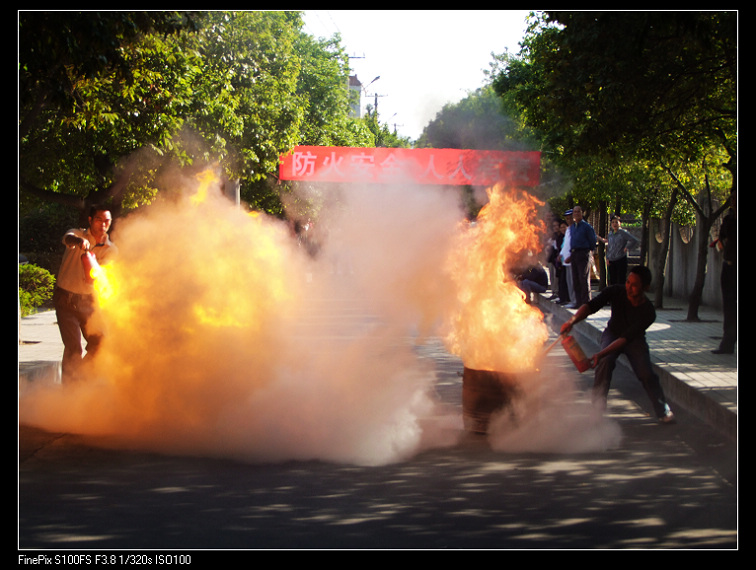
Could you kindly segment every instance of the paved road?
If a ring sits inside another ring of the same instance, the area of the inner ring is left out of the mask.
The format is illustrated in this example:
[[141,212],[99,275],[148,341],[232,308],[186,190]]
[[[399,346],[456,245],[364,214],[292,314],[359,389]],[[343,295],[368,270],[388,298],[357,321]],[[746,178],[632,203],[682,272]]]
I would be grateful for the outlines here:
[[[534,420],[530,435],[544,439],[543,449],[518,450],[513,443],[495,446],[488,438],[461,433],[454,446],[430,450],[389,466],[366,467],[311,461],[259,464],[113,450],[78,435],[41,432],[28,426],[19,426],[19,549],[125,549],[150,555],[152,548],[195,553],[195,561],[205,549],[730,549],[738,547],[736,443],[681,410],[677,425],[661,426],[648,416],[643,394],[626,371],[620,371],[610,400],[609,421],[594,427],[564,413],[561,434],[537,429],[548,425]],[[452,414],[459,415],[462,365],[432,341],[418,349],[422,356],[436,361],[438,373],[437,392]],[[546,378],[568,377],[574,385],[574,410],[579,410],[591,378],[577,373],[562,351],[552,351],[542,372]],[[553,448],[567,430],[574,430],[592,444],[583,449]]]

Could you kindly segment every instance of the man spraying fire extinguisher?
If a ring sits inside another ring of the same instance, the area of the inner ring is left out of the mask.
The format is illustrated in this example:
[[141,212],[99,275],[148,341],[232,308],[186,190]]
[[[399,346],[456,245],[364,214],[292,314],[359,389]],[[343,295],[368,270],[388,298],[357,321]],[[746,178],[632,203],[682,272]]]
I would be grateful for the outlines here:
[[645,331],[656,319],[655,309],[645,294],[650,287],[652,275],[646,266],[636,266],[630,272],[626,279],[625,285],[613,285],[605,288],[595,297],[585,304],[581,305],[573,316],[561,326],[561,333],[566,335],[576,323],[595,313],[609,303],[611,307],[611,315],[606,327],[602,334],[599,352],[593,355],[590,360],[595,372],[593,392],[594,402],[605,407],[612,376],[618,356],[625,354],[649,398],[660,423],[670,423],[674,421],[674,416],[667,403],[658,376],[654,371],[651,363],[649,347],[646,340]]
[[[108,207],[94,206],[90,209],[87,229],[74,228],[65,233],[62,240],[66,248],[57,277],[53,298],[58,325],[64,346],[62,366],[63,382],[74,380],[85,358],[90,360],[96,352],[102,339],[102,332],[94,323],[93,317],[96,310],[96,303],[94,287],[95,271],[99,265],[106,263],[117,253],[117,248],[110,239],[108,234],[112,221],[112,216]],[[82,335],[86,342],[86,357],[82,346]]]

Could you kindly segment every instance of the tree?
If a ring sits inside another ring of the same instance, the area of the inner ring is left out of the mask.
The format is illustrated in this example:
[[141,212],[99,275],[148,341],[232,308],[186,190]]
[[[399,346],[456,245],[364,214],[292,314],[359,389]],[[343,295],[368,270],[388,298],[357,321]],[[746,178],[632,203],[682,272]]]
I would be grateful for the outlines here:
[[[722,171],[727,170],[716,164],[716,157],[704,157],[700,166],[686,162],[678,166],[679,170],[671,165],[665,164],[664,168],[675,182],[675,190],[681,194],[690,206],[694,207],[696,219],[695,227],[697,258],[697,269],[694,284],[689,296],[689,301],[687,317],[687,321],[699,321],[698,310],[700,306],[705,282],[706,270],[706,264],[709,248],[711,229],[715,222],[729,207],[728,201],[719,202],[714,199],[715,194],[722,195],[721,189],[725,185],[729,186],[729,171],[725,176]],[[695,185],[700,179],[704,181],[703,186],[695,193],[691,190],[686,180],[690,180]],[[716,192],[718,186],[720,191]]]
[[348,67],[338,41],[317,42],[303,34],[300,12],[247,11],[241,12],[44,12],[19,14],[20,70],[19,170],[22,208],[36,200],[56,201],[85,212],[91,202],[109,202],[115,212],[151,202],[157,192],[162,169],[173,166],[216,164],[227,178],[240,181],[243,197],[253,205],[280,214],[279,188],[274,186],[279,157],[297,144],[329,141],[335,144],[365,144],[372,139],[366,126],[348,118]]
[[305,34],[300,34],[297,44],[297,52],[301,61],[301,72],[297,86],[297,93],[306,100],[305,109],[306,114],[298,144],[307,145],[338,146],[368,146],[374,143],[369,127],[365,122],[350,116],[349,59],[341,44],[340,36],[336,35],[329,39],[317,39]]
[[[731,192],[736,188],[736,146],[737,13],[733,12],[547,12],[531,26],[523,47],[523,57],[500,74],[495,83],[498,92],[511,94],[524,110],[527,123],[538,131],[544,143],[565,166],[576,167],[575,158],[587,157],[613,164],[632,156],[641,164],[654,164],[658,167],[682,160],[700,164],[705,156],[725,152],[729,160],[720,163],[731,172]],[[705,275],[705,256],[698,268],[699,276]],[[697,286],[692,293],[691,307],[697,304]],[[684,191],[683,196],[693,208],[695,204]]]
[[362,122],[366,129],[372,134],[373,143],[369,146],[389,148],[410,148],[411,142],[409,138],[398,136],[395,132],[391,133],[387,124],[380,125],[380,116],[374,108],[368,104],[366,116],[362,118]]
[[489,150],[521,150],[529,148],[533,144],[521,131],[522,126],[518,120],[518,114],[507,112],[504,100],[496,94],[489,84],[469,94],[459,102],[446,104],[426,127],[415,145],[419,147],[448,148]]
[[[21,197],[28,195],[73,206],[85,213],[88,203],[125,194],[131,172],[129,168],[119,171],[116,167],[117,159],[152,141],[164,112],[150,103],[161,76],[161,66],[154,64],[156,58],[162,58],[160,40],[167,41],[183,31],[195,29],[195,14],[174,12],[25,12],[19,12],[19,174]],[[145,38],[155,33],[152,44],[143,44]],[[151,64],[140,70],[135,61]]]
[[618,150],[642,148],[654,152],[661,146],[676,147],[699,144],[703,138],[725,144],[734,140],[736,113],[735,91],[737,66],[737,14],[733,12],[546,12],[546,22],[553,25],[544,37],[530,43],[530,56],[540,60],[538,91],[547,107],[538,123],[546,125],[568,152],[578,154],[610,155]]

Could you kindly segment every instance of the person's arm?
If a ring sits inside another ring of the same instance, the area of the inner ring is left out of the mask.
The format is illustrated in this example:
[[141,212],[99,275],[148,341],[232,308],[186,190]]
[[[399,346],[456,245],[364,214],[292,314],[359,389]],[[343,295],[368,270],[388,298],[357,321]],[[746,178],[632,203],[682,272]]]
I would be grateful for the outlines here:
[[564,335],[569,334],[569,333],[574,325],[588,317],[591,313],[588,304],[582,304],[577,310],[574,315],[563,324],[559,332]]
[[600,360],[607,355],[615,351],[621,350],[627,343],[627,338],[621,337],[615,340],[606,347],[597,353],[596,353],[590,358],[591,362],[591,367],[595,368]]
[[625,239],[624,248],[625,253],[628,253],[630,249],[632,249],[639,245],[638,239],[630,233],[623,229],[622,231]]
[[89,241],[85,238],[77,235],[71,232],[66,234],[63,239],[63,243],[67,246],[72,248],[78,246],[86,251],[90,249],[90,245]]
[[[590,359],[592,368],[595,368],[600,360],[607,355],[624,347],[627,342],[627,338],[621,337],[611,343],[606,347],[593,355]],[[583,304],[571,318],[562,325],[560,332],[564,335],[568,334],[574,325],[588,317],[591,314],[589,304]]]

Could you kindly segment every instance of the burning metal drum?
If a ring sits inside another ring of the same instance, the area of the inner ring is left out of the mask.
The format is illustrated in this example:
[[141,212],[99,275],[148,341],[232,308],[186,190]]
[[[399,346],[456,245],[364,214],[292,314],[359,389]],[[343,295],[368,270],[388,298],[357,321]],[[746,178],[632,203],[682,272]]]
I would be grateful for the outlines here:
[[481,434],[487,434],[491,417],[495,413],[510,407],[519,391],[516,374],[472,369],[465,367],[463,374],[462,407],[464,428],[468,431]]

